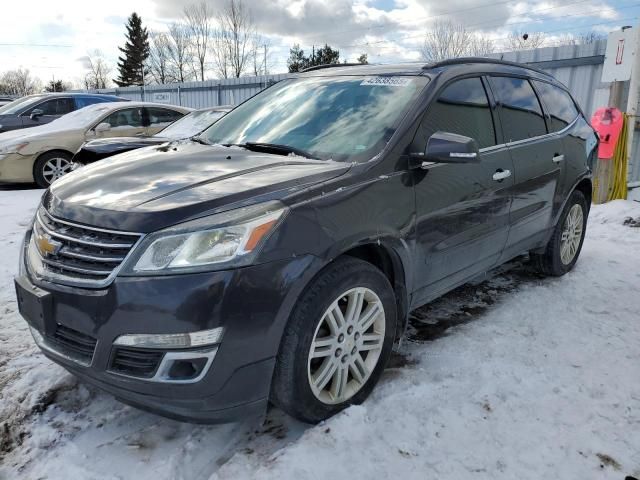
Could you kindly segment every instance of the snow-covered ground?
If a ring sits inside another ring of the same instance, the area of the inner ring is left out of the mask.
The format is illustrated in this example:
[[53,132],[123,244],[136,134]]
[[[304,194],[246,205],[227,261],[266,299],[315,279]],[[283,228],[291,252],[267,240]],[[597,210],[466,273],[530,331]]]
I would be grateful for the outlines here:
[[323,424],[309,428],[273,410],[264,425],[246,424],[198,426],[171,421],[122,405],[108,395],[82,384],[38,353],[17,310],[12,284],[22,232],[31,219],[41,191],[0,191],[0,467],[0,479],[213,479],[272,478],[313,479],[340,478],[465,479],[624,479],[626,474],[640,478],[640,229],[622,225],[627,216],[640,217],[640,202],[620,201],[593,208],[582,257],[574,271],[561,279],[542,279],[518,261],[502,269],[482,284],[465,286],[413,314],[411,331],[377,389],[364,405],[351,408]]

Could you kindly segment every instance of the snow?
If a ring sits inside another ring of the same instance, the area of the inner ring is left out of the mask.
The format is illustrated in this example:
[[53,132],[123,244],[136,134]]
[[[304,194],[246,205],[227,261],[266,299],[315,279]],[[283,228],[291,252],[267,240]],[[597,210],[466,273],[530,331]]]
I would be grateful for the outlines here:
[[194,479],[293,478],[298,479],[353,478],[452,479],[576,478],[623,479],[625,475],[640,476],[640,229],[622,225],[626,217],[640,217],[640,203],[628,200],[593,207],[582,256],[574,271],[560,279],[539,277],[519,260],[493,273],[485,283],[464,286],[414,313],[409,333],[370,399],[315,427],[303,425],[274,410],[268,414],[264,425],[245,423],[217,426],[199,426],[172,421],[125,406],[106,394],[81,383],[39,353],[17,311],[12,285],[22,233],[34,214],[41,190],[0,191],[0,374],[0,479]]

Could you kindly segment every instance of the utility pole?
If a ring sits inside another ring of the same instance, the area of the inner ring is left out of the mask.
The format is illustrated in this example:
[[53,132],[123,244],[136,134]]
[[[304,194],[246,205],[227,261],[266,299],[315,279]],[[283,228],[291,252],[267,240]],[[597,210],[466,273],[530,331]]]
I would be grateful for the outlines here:
[[629,116],[628,121],[627,156],[627,165],[631,165],[633,150],[632,152],[634,133],[638,112],[638,106],[640,82],[640,25],[635,27],[634,40],[633,64],[629,86],[629,91],[626,110],[626,114]]
[[264,52],[264,62],[263,67],[264,65],[264,74],[266,75],[268,74],[267,69],[267,43],[263,44]]

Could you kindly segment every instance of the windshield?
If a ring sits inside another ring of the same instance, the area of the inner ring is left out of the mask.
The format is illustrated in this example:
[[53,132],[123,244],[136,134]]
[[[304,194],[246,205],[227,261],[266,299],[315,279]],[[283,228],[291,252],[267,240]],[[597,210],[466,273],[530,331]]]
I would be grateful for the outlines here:
[[108,103],[99,103],[88,106],[67,114],[49,123],[50,129],[75,129],[86,128],[91,126],[105,114],[112,111],[114,106],[119,104],[121,102],[112,102]]
[[369,159],[380,151],[392,136],[406,110],[427,83],[428,78],[413,76],[371,76],[337,76],[290,79],[276,84],[242,104],[222,118],[199,136],[211,144],[232,144],[261,143],[285,145],[320,159],[332,159],[338,161],[363,161]]
[[225,114],[227,112],[216,110],[202,110],[200,111],[195,111],[187,115],[176,121],[157,134],[157,136],[174,140],[186,139],[198,134],[208,127]]
[[41,101],[45,95],[37,95],[33,96],[29,96],[20,98],[13,101],[1,107],[0,108],[0,114],[14,114],[18,113],[24,109]]

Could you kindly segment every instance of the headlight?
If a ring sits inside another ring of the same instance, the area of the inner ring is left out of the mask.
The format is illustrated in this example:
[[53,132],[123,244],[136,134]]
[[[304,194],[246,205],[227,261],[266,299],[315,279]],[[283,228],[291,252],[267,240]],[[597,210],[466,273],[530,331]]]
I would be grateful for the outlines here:
[[30,144],[24,141],[22,142],[16,142],[4,144],[0,144],[0,154],[18,153],[24,148]]
[[279,202],[268,202],[239,209],[185,223],[148,235],[135,250],[122,271],[122,275],[159,274],[170,274],[184,272],[203,271],[249,265],[287,210],[285,206]]

